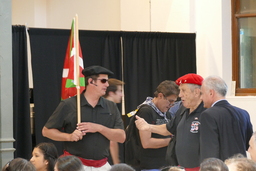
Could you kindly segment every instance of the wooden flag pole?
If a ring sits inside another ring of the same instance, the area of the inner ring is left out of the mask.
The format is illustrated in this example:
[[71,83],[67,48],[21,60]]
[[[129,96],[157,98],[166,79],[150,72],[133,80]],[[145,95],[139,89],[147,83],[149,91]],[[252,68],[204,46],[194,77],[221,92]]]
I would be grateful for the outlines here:
[[[123,53],[123,41],[121,36],[120,38],[120,40],[121,44],[120,42],[121,54],[121,58],[122,72],[122,79],[121,79],[124,83],[124,74],[123,70],[124,66]],[[124,93],[125,95],[124,90],[124,84],[122,84],[122,115],[126,115],[125,108],[125,102]]]
[[76,61],[76,76],[77,84],[76,82],[77,96],[77,123],[81,123],[81,115],[80,98],[80,73],[79,56],[79,38],[78,21],[78,16],[76,13],[75,20],[75,27],[74,32],[75,30],[75,37],[74,35],[75,40],[75,44],[76,56],[75,55]]

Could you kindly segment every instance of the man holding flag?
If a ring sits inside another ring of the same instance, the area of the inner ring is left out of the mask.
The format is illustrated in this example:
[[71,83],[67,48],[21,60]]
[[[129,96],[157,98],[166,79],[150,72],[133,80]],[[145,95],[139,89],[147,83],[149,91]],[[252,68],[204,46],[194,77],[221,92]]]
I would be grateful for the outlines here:
[[[126,140],[123,124],[120,113],[115,103],[107,100],[102,97],[106,92],[108,85],[108,76],[114,74],[109,70],[100,66],[93,66],[83,69],[82,53],[78,39],[77,15],[76,18],[72,23],[71,32],[64,64],[62,84],[62,100],[43,128],[42,135],[56,141],[64,141],[64,155],[74,155],[80,158],[86,170],[91,171],[95,170],[100,171],[105,171],[110,169],[111,167],[107,161],[109,154],[109,145],[110,141],[114,141],[122,143]],[[86,84],[86,89],[84,89]]]
[[92,66],[85,68],[82,72],[85,77],[86,90],[83,91],[80,98],[81,106],[81,123],[77,123],[77,100],[76,96],[67,99],[60,102],[60,103],[45,125],[42,131],[42,135],[56,141],[64,141],[64,155],[74,155],[80,158],[83,163],[86,170],[90,170],[105,171],[110,169],[111,167],[107,161],[107,157],[109,156],[109,142],[114,141],[122,143],[125,141],[125,133],[123,129],[123,122],[116,104],[102,97],[105,93],[108,86],[108,76],[113,74],[111,71],[100,66]]

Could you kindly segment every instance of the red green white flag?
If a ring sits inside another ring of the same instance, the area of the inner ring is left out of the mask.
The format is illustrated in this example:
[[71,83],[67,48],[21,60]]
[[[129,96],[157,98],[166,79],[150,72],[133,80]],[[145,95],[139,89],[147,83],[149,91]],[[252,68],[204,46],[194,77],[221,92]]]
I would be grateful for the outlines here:
[[[74,28],[75,26],[75,20],[73,20],[72,23],[70,36],[66,52],[62,77],[62,86],[61,99],[63,100],[71,97],[76,95],[77,93],[77,89],[80,86],[80,94],[85,88],[85,81],[82,71],[84,68],[83,64],[83,60],[82,53],[79,41],[77,41],[78,43],[78,45],[76,46],[76,41],[74,40],[75,36],[74,34],[75,30]],[[77,63],[76,56],[76,51],[75,47],[77,47],[79,48],[79,80],[77,80],[77,71],[76,67]],[[80,85],[79,85],[76,84],[80,83]]]

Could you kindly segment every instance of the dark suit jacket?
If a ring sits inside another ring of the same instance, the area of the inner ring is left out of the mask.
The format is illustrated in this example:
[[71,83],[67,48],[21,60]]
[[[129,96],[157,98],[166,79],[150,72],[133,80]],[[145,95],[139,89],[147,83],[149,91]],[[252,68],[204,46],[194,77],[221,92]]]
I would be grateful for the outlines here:
[[246,150],[248,149],[250,137],[251,137],[253,132],[252,125],[250,121],[250,117],[247,111],[231,105],[225,100],[223,100],[218,102],[212,107],[204,111],[201,115],[201,124],[200,147],[200,158],[202,162],[205,158],[214,157],[224,160],[236,154],[240,153],[246,156]]

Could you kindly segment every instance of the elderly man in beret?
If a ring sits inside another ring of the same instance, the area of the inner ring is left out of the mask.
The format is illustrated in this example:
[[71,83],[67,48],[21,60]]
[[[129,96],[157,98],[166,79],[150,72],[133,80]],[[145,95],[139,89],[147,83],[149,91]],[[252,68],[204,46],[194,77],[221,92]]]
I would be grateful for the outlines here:
[[80,99],[81,99],[81,123],[77,123],[77,109],[76,96],[62,101],[60,103],[45,125],[42,131],[42,135],[56,141],[64,141],[64,155],[74,155],[78,157],[84,165],[85,170],[92,171],[96,170],[99,171],[105,171],[110,169],[111,167],[107,161],[107,157],[109,156],[109,145],[110,141],[114,141],[122,143],[124,142],[126,137],[123,128],[124,128],[120,113],[115,103],[108,100],[102,97],[105,93],[108,86],[108,76],[113,75],[112,71],[100,66],[93,66],[85,68],[82,72],[85,77],[86,90],[82,92]]
[[[167,159],[170,165],[179,165],[185,167],[186,171],[198,171],[200,164],[200,127],[200,119],[201,113],[206,109],[203,107],[203,103],[200,97],[201,95],[200,90],[203,79],[200,75],[191,73],[183,76],[177,79],[176,83],[179,87],[180,91],[179,96],[181,98],[182,104],[176,113],[174,119],[166,124],[162,125],[153,125],[146,122],[141,118],[137,116],[136,125],[139,130],[150,131],[150,132],[165,135],[172,135],[174,140],[176,138],[176,145],[171,149],[167,151]],[[174,152],[175,150],[176,154]]]

